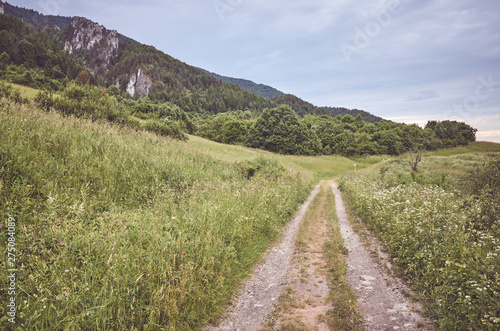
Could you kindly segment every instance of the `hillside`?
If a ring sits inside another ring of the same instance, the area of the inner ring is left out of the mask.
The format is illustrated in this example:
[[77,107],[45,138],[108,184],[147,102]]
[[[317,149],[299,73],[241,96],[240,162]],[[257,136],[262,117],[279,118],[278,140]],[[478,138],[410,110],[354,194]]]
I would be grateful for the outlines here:
[[[475,129],[466,124],[453,121],[429,121],[425,128],[401,123],[392,123],[360,110],[351,110],[343,108],[317,107],[293,95],[282,95],[269,99],[249,91],[237,85],[224,82],[205,71],[182,62],[152,47],[134,41],[121,39],[117,31],[108,29],[83,17],[73,17],[70,24],[63,29],[53,26],[28,26],[21,20],[9,15],[0,15],[0,44],[3,51],[0,55],[0,78],[5,81],[19,84],[46,91],[36,95],[33,100],[37,106],[47,111],[54,110],[66,116],[70,115],[100,121],[106,121],[186,141],[188,133],[219,142],[246,146],[288,155],[341,155],[345,156],[390,154],[395,156],[414,149],[431,150],[447,147],[463,146],[475,141]],[[13,92],[9,86],[2,87],[7,97]],[[15,101],[24,102],[17,94],[13,94]],[[39,17],[30,12],[31,17]]]
[[[60,32],[54,33],[65,50],[69,52],[89,70],[97,84],[108,88],[113,85],[118,87],[122,96],[136,98],[147,97],[155,102],[169,101],[177,105],[187,112],[215,114],[228,111],[245,110],[260,112],[264,109],[280,106],[279,101],[270,98],[282,97],[284,93],[266,85],[254,83],[248,80],[225,77],[191,66],[168,55],[151,46],[144,45],[122,35],[118,31],[108,30],[103,26],[88,19],[79,17],[63,17],[40,14],[33,10],[16,7],[5,3],[5,14],[20,18],[34,29],[55,28]],[[321,109],[311,105],[305,113],[302,109],[292,107],[300,117],[308,114],[351,115],[360,113],[364,119],[371,121],[380,119],[366,112],[353,112],[344,108]]]
[[[308,193],[310,182],[295,174],[290,174],[269,154],[254,155],[253,150],[241,151],[242,162],[227,159],[223,161],[199,152],[190,145],[146,132],[49,113],[0,98],[0,201],[0,218],[17,221],[15,254],[19,257],[16,274],[17,326],[27,329],[102,329],[111,330],[137,328],[155,329],[160,325],[192,330],[217,318],[240,281],[248,274],[267,246],[279,236],[282,228]],[[5,302],[9,300],[7,278],[3,276],[0,285],[0,298]],[[9,329],[12,325],[4,317],[0,321],[0,329]],[[1,236],[0,245],[6,252],[7,236]],[[6,307],[0,307],[0,316],[6,317]],[[2,267],[6,267],[6,259],[2,259]]]
[[235,78],[228,77],[219,75],[215,73],[209,72],[212,76],[223,81],[224,82],[237,85],[251,92],[262,96],[269,99],[285,95],[286,94],[272,87],[267,85],[254,83],[253,81],[243,79]]

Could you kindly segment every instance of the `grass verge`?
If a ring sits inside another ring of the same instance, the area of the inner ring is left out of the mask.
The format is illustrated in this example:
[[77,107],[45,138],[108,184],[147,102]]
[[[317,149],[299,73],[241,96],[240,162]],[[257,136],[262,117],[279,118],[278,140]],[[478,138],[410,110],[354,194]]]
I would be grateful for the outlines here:
[[[439,330],[463,329],[486,330],[498,330],[500,323],[500,305],[498,301],[500,290],[499,268],[500,262],[500,224],[498,218],[498,200],[492,199],[498,192],[498,161],[482,166],[488,157],[481,153],[460,153],[452,156],[429,156],[423,159],[419,173],[411,172],[404,159],[395,159],[377,167],[351,175],[343,177],[340,185],[344,192],[344,197],[348,203],[378,237],[424,304],[428,316],[432,317]],[[475,182],[479,187],[479,193],[470,194],[468,186]],[[490,181],[480,184],[483,178]]]

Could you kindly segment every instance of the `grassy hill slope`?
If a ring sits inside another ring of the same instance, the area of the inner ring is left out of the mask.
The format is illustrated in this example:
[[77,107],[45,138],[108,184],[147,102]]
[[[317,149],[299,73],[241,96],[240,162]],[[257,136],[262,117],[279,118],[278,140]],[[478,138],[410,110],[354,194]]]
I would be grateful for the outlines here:
[[[128,329],[133,328],[156,329],[160,326],[169,326],[173,329],[195,329],[219,317],[239,282],[247,276],[268,245],[277,239],[282,229],[308,194],[313,182],[319,177],[350,170],[352,161],[340,157],[310,158],[277,156],[247,148],[219,144],[195,137],[187,143],[128,128],[67,117],[0,99],[0,219],[16,219],[16,248],[18,324],[27,329]],[[6,277],[1,280],[0,298],[8,300]],[[0,241],[3,253],[7,251],[7,239],[5,235]],[[3,318],[0,325],[6,327],[8,322]],[[6,316],[4,306],[0,315]],[[1,260],[4,269],[6,258]]]

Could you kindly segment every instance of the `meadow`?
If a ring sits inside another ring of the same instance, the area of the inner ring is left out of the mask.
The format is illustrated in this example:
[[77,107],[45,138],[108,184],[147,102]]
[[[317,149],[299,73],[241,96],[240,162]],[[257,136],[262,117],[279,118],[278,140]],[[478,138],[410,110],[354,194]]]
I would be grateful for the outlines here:
[[[162,327],[172,330],[193,329],[216,319],[221,314],[236,286],[251,270],[269,244],[276,240],[300,203],[307,197],[312,183],[296,175],[290,175],[271,157],[247,155],[248,159],[240,161],[223,161],[200,153],[191,145],[145,132],[48,113],[0,99],[0,189],[2,232],[6,231],[7,217],[13,217],[17,223],[16,233],[18,326],[28,329],[156,329]],[[7,237],[1,236],[2,268],[7,269]],[[8,302],[7,279],[2,276],[0,290],[1,302]],[[2,329],[9,326],[5,312],[6,306],[2,305]],[[253,167],[255,171],[248,177],[248,169]]]
[[[499,144],[475,143],[466,148],[437,151],[425,154],[417,172],[411,172],[407,158],[393,158],[364,171],[344,176],[340,182],[346,200],[355,214],[359,216],[379,238],[399,268],[402,276],[410,283],[425,306],[427,315],[433,319],[440,330],[498,330],[500,326],[500,278],[499,274],[500,258],[500,221],[499,217],[500,165]],[[478,152],[486,150],[498,152],[492,153]]]
[[[482,192],[488,160],[484,151],[500,152],[499,144],[475,143],[468,146],[425,153],[418,173],[410,173],[405,157],[376,156],[349,158],[334,155],[317,157],[280,155],[246,147],[225,145],[194,136],[187,141],[181,141],[124,126],[43,111],[31,105],[37,90],[22,88],[15,99],[0,98],[0,231],[7,232],[8,217],[16,219],[17,324],[24,329],[97,329],[192,330],[218,321],[237,287],[248,276],[267,248],[279,239],[283,228],[318,181],[348,174],[341,181],[347,200],[377,233],[401,267],[406,278],[419,290],[430,314],[442,328],[494,328],[499,325],[498,284],[499,225],[490,219],[498,210],[498,198],[489,191]],[[0,243],[2,252],[1,267],[7,269],[7,236],[1,236]],[[9,301],[7,278],[0,280],[0,301]],[[6,306],[1,305],[0,327],[7,329],[13,326],[7,321]]]
[[[16,247],[17,325],[25,329],[113,329],[176,330],[197,329],[208,323],[215,323],[223,312],[236,288],[247,277],[266,249],[279,238],[283,228],[307,196],[317,179],[352,171],[354,161],[363,169],[379,159],[353,160],[337,156],[313,157],[282,156],[244,147],[223,145],[193,136],[184,142],[123,126],[66,116],[37,109],[30,101],[35,92],[26,89],[21,91],[24,102],[0,99],[0,231],[6,232],[9,216],[16,220]],[[9,300],[7,278],[0,279],[0,297],[3,303]],[[2,253],[1,267],[7,269],[7,236],[0,238]],[[0,325],[3,329],[11,327],[2,304]]]

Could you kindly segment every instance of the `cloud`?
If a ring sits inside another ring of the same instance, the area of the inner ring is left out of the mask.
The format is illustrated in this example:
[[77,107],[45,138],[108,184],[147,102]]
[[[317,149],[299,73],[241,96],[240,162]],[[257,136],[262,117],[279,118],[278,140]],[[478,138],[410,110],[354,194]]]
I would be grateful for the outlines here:
[[432,90],[425,90],[427,91],[422,91],[415,94],[411,95],[407,97],[406,98],[407,101],[416,101],[423,100],[432,99],[438,96],[438,94],[436,91]]

